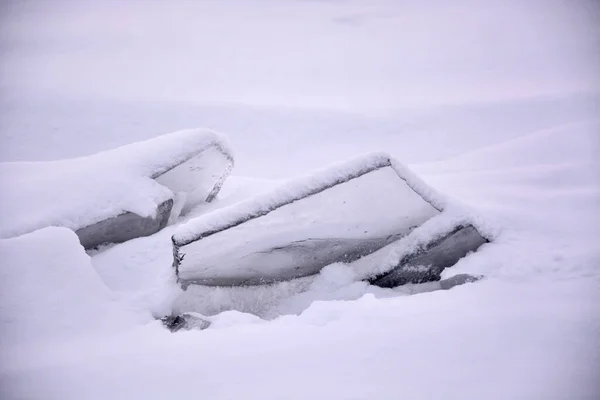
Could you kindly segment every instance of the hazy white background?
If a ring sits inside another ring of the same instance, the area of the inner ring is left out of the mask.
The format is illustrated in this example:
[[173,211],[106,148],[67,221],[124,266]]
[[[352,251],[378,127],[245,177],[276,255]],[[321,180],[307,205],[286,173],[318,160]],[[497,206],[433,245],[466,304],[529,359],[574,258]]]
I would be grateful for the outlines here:
[[[84,155],[183,128],[204,126],[229,134],[238,151],[237,173],[268,177],[287,177],[368,151],[388,150],[406,163],[434,161],[537,130],[580,121],[600,111],[600,6],[593,0],[426,1],[406,0],[343,1],[247,0],[155,1],[32,1],[0,1],[0,130],[0,159],[5,161],[54,159]],[[596,140],[588,148],[600,148]]]
[[590,92],[600,88],[600,29],[598,3],[592,0],[521,0],[499,1],[451,0],[418,1],[414,0],[320,0],[132,1],[3,1],[1,7],[1,80],[4,90],[41,90],[66,95],[131,100],[215,102],[351,109],[392,109],[404,106],[480,101],[571,92]]

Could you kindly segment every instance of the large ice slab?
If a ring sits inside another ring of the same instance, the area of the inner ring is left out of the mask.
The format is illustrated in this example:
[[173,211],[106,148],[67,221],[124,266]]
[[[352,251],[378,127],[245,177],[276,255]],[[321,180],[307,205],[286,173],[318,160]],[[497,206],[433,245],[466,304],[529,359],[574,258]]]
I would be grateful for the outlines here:
[[195,219],[178,228],[172,239],[174,244],[174,262],[180,284],[229,285],[259,284],[311,275],[332,262],[349,262],[371,253],[403,237],[432,217],[440,213],[444,200],[405,168],[385,154],[374,154],[334,166],[306,177],[291,181],[272,192]]
[[233,156],[225,136],[201,128],[176,132],[86,157],[48,162],[17,162],[0,164],[0,173],[3,183],[3,189],[0,193],[0,239],[24,234],[48,226],[62,226],[77,231],[87,248],[108,240],[116,242],[153,233],[165,225],[170,215],[188,209],[199,202],[212,200],[233,166]]

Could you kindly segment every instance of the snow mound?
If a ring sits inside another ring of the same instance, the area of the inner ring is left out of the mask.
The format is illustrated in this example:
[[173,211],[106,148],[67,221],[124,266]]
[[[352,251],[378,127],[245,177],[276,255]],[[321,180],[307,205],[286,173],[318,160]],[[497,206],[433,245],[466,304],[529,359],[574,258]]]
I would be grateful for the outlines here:
[[61,226],[76,230],[122,213],[131,212],[143,217],[155,217],[158,205],[175,196],[173,192],[153,179],[212,146],[218,146],[224,153],[232,154],[225,137],[210,130],[192,129],[176,132],[85,157],[47,162],[13,162],[0,164],[0,171],[5,189],[0,194],[0,218],[2,222],[0,229],[0,238],[14,237],[48,226]]
[[0,240],[0,256],[4,263],[0,271],[0,323],[1,329],[0,342],[5,343],[27,342],[34,340],[48,340],[90,334],[100,334],[122,329],[151,318],[123,308],[113,298],[111,293],[98,276],[75,233],[66,228],[50,227],[20,237]]

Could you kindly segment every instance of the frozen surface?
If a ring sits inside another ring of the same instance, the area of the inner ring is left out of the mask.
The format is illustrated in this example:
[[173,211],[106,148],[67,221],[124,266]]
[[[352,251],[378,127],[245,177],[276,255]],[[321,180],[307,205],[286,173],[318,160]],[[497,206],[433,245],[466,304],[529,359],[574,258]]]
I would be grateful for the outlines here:
[[[178,266],[178,275],[183,284],[194,283],[221,285],[261,283],[309,275],[336,261],[348,261],[372,252],[402,237],[439,212],[430,202],[431,190],[411,175],[404,173],[406,169],[385,154],[367,156],[288,182],[273,191],[189,221],[176,229],[173,239],[181,259]],[[412,187],[418,187],[427,193],[427,198],[415,191]],[[436,204],[443,203],[438,194]],[[249,215],[257,218],[247,220]]]
[[[143,217],[154,218],[159,204],[173,198],[175,194],[168,186],[164,186],[152,179],[170,170],[181,168],[179,164],[215,146],[227,149],[226,140],[223,136],[209,130],[198,129],[180,131],[96,154],[92,156],[49,162],[9,162],[0,164],[0,172],[4,187],[0,195],[0,216],[1,220],[0,237],[5,238],[19,235],[49,226],[62,226],[75,230],[126,212],[131,212]],[[168,177],[161,182],[180,190]],[[204,191],[207,196],[216,180],[211,178],[211,187]]]
[[419,0],[383,0],[249,1],[245,0],[156,2],[142,7],[136,2],[120,3],[66,1],[54,6],[43,0],[33,0],[26,3],[8,3],[10,17],[3,21],[3,40],[5,55],[1,83],[9,89],[44,90],[61,95],[101,98],[138,103],[152,101],[222,103],[236,103],[320,109],[326,108],[351,109],[359,112],[407,106],[490,101],[598,90],[600,85],[597,69],[600,59],[597,46],[599,9],[595,0],[498,0],[490,4],[474,0],[437,0],[425,3]]
[[[31,336],[30,344],[3,350],[2,385],[7,394],[51,398],[75,398],[191,396],[197,391],[180,382],[202,378],[204,394],[215,399],[242,396],[248,386],[261,398],[347,397],[397,399],[399,382],[404,396],[428,398],[595,398],[595,367],[600,361],[597,338],[600,331],[598,288],[600,284],[597,219],[600,196],[597,161],[577,150],[552,162],[556,150],[543,133],[535,131],[518,140],[506,139],[501,146],[489,146],[463,154],[472,161],[412,165],[429,184],[466,203],[469,213],[454,202],[446,207],[443,221],[431,219],[412,233],[413,241],[394,252],[372,257],[400,257],[403,250],[467,217],[495,240],[447,271],[445,277],[461,273],[484,275],[484,280],[441,292],[433,285],[411,285],[393,290],[376,288],[361,281],[361,272],[377,263],[355,263],[352,268],[332,264],[310,279],[249,288],[197,287],[182,296],[172,279],[170,237],[178,227],[171,226],[151,237],[138,239],[91,254],[95,269],[120,302],[159,316],[174,311],[195,310],[210,316],[211,328],[200,332],[169,333],[155,325],[140,326],[105,337],[91,337],[77,342],[57,339],[49,343]],[[270,182],[233,176],[213,205],[199,207],[198,213],[220,208],[274,187]],[[576,124],[560,128],[573,148],[588,149],[597,145],[593,129],[583,130]],[[286,360],[286,374],[281,373],[280,360]],[[514,164],[518,153],[529,155]],[[430,385],[430,376],[436,376],[436,385]],[[306,384],[298,385],[298,375]]]
[[[90,252],[92,266],[117,302],[136,316],[116,330],[100,326],[121,308],[95,306],[97,297],[82,272],[88,264],[72,233],[54,230],[10,240],[11,257],[0,259],[2,296],[11,295],[10,309],[2,308],[0,332],[11,344],[0,346],[0,398],[13,399],[249,398],[270,399],[598,399],[597,371],[600,364],[600,210],[598,30],[599,7],[596,1],[529,0],[485,1],[251,1],[155,2],[142,8],[135,2],[32,2],[1,2],[0,41],[2,52],[0,115],[1,161],[47,161],[85,156],[190,126],[205,126],[228,134],[238,151],[235,172],[214,202],[191,209],[184,220],[224,207],[277,187],[269,178],[286,178],[371,151],[385,151],[409,165],[427,184],[464,204],[447,206],[443,215],[459,220],[470,214],[494,240],[444,273],[445,278],[464,273],[484,276],[483,280],[439,292],[439,285],[411,285],[393,290],[376,288],[360,280],[360,273],[374,265],[329,265],[311,279],[250,288],[197,287],[196,296],[183,298],[172,278],[170,237],[177,227],[169,226],[155,235]],[[170,313],[172,308],[198,310],[212,321],[210,329],[172,334],[147,318]],[[62,249],[66,259],[51,270],[62,271],[71,259],[81,261],[54,285],[42,284],[29,270],[49,281],[50,246]],[[427,236],[452,221],[430,220],[412,233]],[[2,189],[17,184],[1,173]],[[65,320],[71,311],[87,324]],[[96,310],[90,318],[77,304]],[[65,312],[47,312],[50,303]],[[16,311],[31,311],[32,319]]]

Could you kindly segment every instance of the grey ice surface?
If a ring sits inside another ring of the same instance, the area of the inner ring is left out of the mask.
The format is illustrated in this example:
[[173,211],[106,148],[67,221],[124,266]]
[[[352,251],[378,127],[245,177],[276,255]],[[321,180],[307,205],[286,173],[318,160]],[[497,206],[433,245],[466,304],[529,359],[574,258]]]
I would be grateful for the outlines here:
[[440,287],[443,290],[448,290],[461,285],[468,283],[472,283],[482,279],[482,276],[477,276],[466,274],[459,274],[449,278],[439,281]]
[[77,230],[76,233],[80,241],[84,248],[89,249],[105,243],[121,243],[135,238],[152,235],[162,229],[167,225],[173,204],[173,200],[169,199],[159,205],[157,209],[156,218],[146,217],[142,217],[136,214],[129,212],[110,218]]
[[[444,269],[453,266],[460,259],[465,256],[470,252],[475,251],[487,241],[473,226],[469,226],[459,228],[450,234],[427,245],[424,250],[404,257],[396,268],[382,276],[371,279],[370,283],[377,286],[388,288],[399,286],[408,283],[422,283],[432,281],[436,281],[440,279],[440,275]],[[452,285],[452,281],[445,283],[448,286]]]

